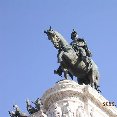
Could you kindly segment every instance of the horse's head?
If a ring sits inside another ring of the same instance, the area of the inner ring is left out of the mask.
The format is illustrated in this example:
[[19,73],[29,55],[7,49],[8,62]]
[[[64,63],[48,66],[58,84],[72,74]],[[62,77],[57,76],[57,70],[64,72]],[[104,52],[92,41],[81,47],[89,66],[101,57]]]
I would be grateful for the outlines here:
[[62,46],[61,40],[61,36],[58,32],[54,31],[51,27],[46,31],[43,32],[46,33],[48,37],[48,38],[53,44],[56,49],[60,49]]

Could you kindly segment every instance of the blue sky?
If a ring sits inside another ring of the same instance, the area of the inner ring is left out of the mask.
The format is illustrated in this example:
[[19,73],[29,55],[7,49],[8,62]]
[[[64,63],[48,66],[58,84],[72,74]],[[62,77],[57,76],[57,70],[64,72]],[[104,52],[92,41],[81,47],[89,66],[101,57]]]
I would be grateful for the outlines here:
[[117,24],[117,0],[96,0],[98,1],[90,0],[41,0],[0,0],[0,106],[0,116],[5,117],[9,116],[8,114],[8,110],[12,110],[12,104],[18,104],[24,112],[26,111],[25,100],[27,97],[33,101],[37,98],[42,96],[42,95],[46,90],[54,85],[56,81],[60,80],[62,78],[53,74],[53,70],[58,67],[56,53],[57,55],[57,50],[53,46],[48,40],[46,35],[42,32],[47,29],[48,29],[50,25],[59,32],[66,38],[69,43],[71,42],[70,35],[73,28],[79,33],[79,37],[83,37],[87,41],[89,49],[90,49],[93,55],[93,59],[99,67],[100,75],[100,84],[103,96],[110,101],[117,103],[117,79],[116,75],[117,71]]

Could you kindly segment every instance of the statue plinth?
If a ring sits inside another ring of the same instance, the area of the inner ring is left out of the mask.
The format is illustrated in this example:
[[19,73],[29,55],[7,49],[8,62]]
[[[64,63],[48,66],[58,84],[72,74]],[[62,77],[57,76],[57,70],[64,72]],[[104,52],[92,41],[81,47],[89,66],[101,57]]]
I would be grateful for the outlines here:
[[105,98],[89,85],[80,85],[73,81],[69,80],[62,80],[55,84],[55,86],[46,91],[42,97],[41,100],[43,104],[43,106],[40,111],[29,116],[30,117],[117,117],[117,108],[114,106],[104,106],[103,102],[109,102],[109,101],[105,99]]

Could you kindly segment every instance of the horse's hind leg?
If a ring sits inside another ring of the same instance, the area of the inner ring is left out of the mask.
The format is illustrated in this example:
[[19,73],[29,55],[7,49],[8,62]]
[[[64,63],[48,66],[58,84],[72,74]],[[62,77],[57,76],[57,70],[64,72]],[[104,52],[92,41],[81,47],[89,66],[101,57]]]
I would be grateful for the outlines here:
[[77,81],[79,85],[83,85],[83,82],[85,84],[83,79],[77,78]]
[[99,79],[99,75],[97,71],[96,70],[92,70],[91,72],[90,79],[90,83],[91,87],[97,90],[98,92],[99,88],[98,90],[99,87],[98,85]]
[[94,81],[95,77],[93,69],[91,69],[91,70],[88,77],[89,81],[89,85],[93,88],[95,89],[95,85]]

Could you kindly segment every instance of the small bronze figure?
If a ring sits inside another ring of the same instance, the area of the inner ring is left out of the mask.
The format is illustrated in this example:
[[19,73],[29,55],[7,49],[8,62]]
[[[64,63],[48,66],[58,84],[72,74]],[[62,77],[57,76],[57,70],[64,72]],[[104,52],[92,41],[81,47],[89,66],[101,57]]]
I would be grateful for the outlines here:
[[27,117],[27,114],[20,111],[20,109],[17,105],[13,105],[13,107],[14,111],[10,111],[12,112],[8,111],[10,116],[13,117]]

